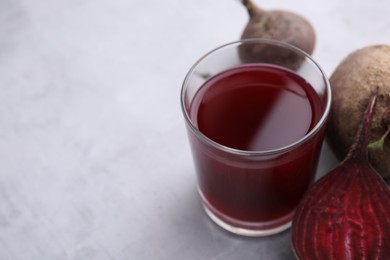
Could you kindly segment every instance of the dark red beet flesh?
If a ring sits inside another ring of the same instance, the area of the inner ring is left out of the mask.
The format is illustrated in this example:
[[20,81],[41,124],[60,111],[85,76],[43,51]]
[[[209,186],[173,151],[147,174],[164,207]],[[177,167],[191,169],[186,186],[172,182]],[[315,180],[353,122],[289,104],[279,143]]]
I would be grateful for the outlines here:
[[372,168],[368,161],[368,151],[367,151],[369,132],[377,96],[377,91],[373,96],[369,104],[360,129],[352,146],[345,160],[311,187],[304,197],[297,209],[293,220],[292,235],[292,243],[295,254],[300,260],[313,259],[390,259],[390,189],[379,174]]

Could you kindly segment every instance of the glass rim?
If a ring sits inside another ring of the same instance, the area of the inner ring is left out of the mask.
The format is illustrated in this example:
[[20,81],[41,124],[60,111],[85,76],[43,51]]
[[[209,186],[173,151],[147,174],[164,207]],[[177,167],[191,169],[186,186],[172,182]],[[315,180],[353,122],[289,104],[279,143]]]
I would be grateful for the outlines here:
[[[202,56],[193,64],[183,80],[180,96],[181,100],[181,109],[187,123],[198,137],[209,144],[213,147],[219,150],[222,150],[231,154],[250,156],[257,156],[272,155],[289,151],[311,139],[322,127],[325,123],[329,114],[331,105],[332,93],[329,80],[324,71],[321,67],[309,54],[298,48],[288,43],[272,39],[256,38],[257,39],[243,39],[227,43],[213,49]],[[325,107],[320,119],[312,129],[300,139],[285,146],[268,150],[254,150],[256,151],[238,149],[226,146],[211,139],[201,132],[198,127],[194,125],[189,115],[185,105],[185,90],[186,84],[199,64],[209,56],[222,49],[236,45],[242,44],[244,43],[260,43],[273,45],[289,49],[301,55],[311,62],[319,72],[324,82],[327,96]]]

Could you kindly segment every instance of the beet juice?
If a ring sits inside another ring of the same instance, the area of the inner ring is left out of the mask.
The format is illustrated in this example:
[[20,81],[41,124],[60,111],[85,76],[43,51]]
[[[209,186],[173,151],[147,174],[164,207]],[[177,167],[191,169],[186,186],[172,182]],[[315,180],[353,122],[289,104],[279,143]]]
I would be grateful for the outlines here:
[[[244,228],[251,228],[252,223],[264,223],[271,228],[289,221],[296,206],[313,179],[318,159],[319,150],[321,146],[322,134],[312,140],[289,149],[285,148],[305,137],[314,128],[321,118],[324,108],[318,95],[310,84],[292,71],[274,65],[256,64],[245,64],[226,70],[208,79],[197,92],[191,102],[188,113],[192,123],[206,138],[199,138],[190,133],[190,138],[199,184],[199,190],[208,210],[225,222]],[[286,150],[282,153],[273,151],[282,149]],[[210,142],[216,144],[210,146]]]

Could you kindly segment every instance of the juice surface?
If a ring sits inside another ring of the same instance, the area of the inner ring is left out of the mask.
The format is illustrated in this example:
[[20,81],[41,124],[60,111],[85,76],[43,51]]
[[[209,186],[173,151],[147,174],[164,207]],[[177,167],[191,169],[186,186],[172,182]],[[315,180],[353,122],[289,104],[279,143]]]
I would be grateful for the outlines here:
[[272,150],[286,146],[301,139],[313,128],[320,118],[320,104],[318,96],[306,81],[292,72],[275,66],[265,65],[242,65],[223,72],[208,80],[196,95],[191,108],[191,118],[198,126],[199,130],[209,138],[225,146],[241,150],[258,151]]

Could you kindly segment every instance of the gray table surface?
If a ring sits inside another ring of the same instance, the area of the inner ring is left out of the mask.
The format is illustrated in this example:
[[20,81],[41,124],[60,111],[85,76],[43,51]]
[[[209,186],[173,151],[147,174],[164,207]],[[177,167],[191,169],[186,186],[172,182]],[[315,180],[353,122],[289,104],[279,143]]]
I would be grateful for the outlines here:
[[[240,259],[293,259],[289,231],[266,238],[244,238],[231,235],[215,226],[203,213],[195,186],[195,176],[179,103],[179,92],[184,75],[195,60],[214,47],[238,39],[247,20],[247,14],[238,0],[176,0],[154,1],[127,0],[0,0],[0,260],[91,259],[195,259],[227,260]],[[314,24],[318,37],[314,57],[330,75],[340,60],[353,50],[371,44],[390,42],[390,6],[387,1],[337,0],[257,1],[266,9],[283,8],[301,13]],[[322,175],[335,165],[336,161],[325,144],[317,176]]]

